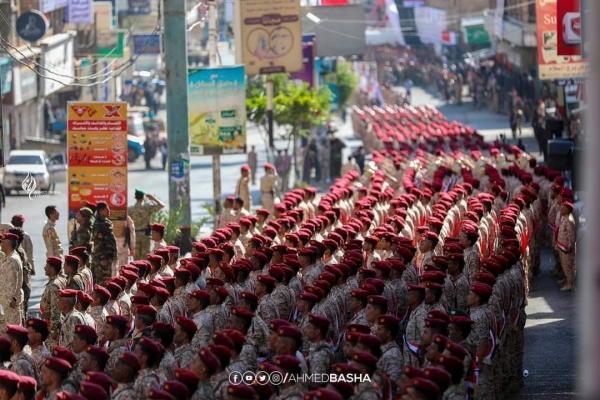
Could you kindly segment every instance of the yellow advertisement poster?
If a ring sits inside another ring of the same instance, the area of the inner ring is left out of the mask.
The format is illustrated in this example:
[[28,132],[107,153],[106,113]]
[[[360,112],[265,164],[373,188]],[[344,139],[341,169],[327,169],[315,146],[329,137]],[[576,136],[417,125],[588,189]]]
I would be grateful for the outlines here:
[[302,71],[303,67],[302,38],[302,24],[300,0],[239,0],[235,2],[236,61],[240,64],[244,64],[248,75],[264,74],[284,72],[295,72]]
[[90,203],[106,202],[111,210],[111,219],[121,221],[126,220],[127,206],[127,103],[115,102],[108,103],[96,102],[85,103],[75,102],[70,102],[68,106],[68,169],[69,220],[74,219],[80,208]]

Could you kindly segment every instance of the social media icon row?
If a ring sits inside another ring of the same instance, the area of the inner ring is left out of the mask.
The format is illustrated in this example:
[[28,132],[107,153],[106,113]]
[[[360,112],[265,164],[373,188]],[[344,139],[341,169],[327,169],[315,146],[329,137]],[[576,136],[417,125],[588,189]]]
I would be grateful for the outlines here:
[[277,371],[270,374],[264,371],[256,373],[249,371],[242,373],[237,371],[233,371],[229,376],[229,382],[232,384],[240,384],[242,383],[250,385],[256,381],[259,385],[265,385],[269,383],[274,385],[278,385],[282,383],[284,379],[284,375]]

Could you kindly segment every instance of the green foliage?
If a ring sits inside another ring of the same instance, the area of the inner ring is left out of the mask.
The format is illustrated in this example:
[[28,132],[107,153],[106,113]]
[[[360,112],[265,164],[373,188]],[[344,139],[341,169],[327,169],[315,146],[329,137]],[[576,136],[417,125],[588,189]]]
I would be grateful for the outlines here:
[[[175,242],[176,238],[181,234],[180,229],[180,224],[183,218],[184,208],[187,204],[185,202],[179,207],[167,210],[163,209],[153,214],[151,221],[153,223],[159,223],[165,225],[165,230],[164,239],[167,244],[171,244]],[[192,222],[191,229],[191,234],[193,238],[197,238],[198,235],[203,226],[210,220],[210,217],[203,217],[198,221]]]
[[306,130],[313,126],[325,124],[329,116],[330,104],[333,95],[327,87],[321,87],[318,89],[309,89],[307,82],[301,85],[289,81],[274,98],[274,112],[276,124],[290,127],[289,134],[305,134]]
[[336,76],[337,74],[338,94],[338,101],[340,109],[347,107],[349,102],[357,87],[358,83],[357,79],[350,69],[350,66],[348,62],[338,62]]
[[[247,120],[252,122],[257,125],[263,125],[266,121],[267,98],[266,93],[266,77],[263,75],[258,75],[248,79],[246,86],[246,98]],[[282,73],[278,74],[272,74],[271,78],[273,82],[274,96],[277,96],[283,87],[287,85],[289,78],[287,74]]]
[[206,217],[208,222],[212,224],[214,228],[216,228],[217,216],[216,212],[213,206],[206,202],[202,204],[202,208],[208,213],[210,217]]

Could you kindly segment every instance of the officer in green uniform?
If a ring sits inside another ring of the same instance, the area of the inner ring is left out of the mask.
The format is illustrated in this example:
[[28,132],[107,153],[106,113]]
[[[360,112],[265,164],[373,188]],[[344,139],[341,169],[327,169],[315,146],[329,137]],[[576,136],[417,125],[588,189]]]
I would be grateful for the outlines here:
[[136,203],[128,208],[128,215],[133,220],[136,232],[135,255],[135,260],[145,260],[150,250],[151,241],[150,236],[150,226],[152,214],[160,210],[165,206],[162,202],[152,195],[140,189],[135,189],[135,195]]
[[113,230],[113,223],[109,220],[110,214],[110,210],[107,203],[101,202],[97,204],[97,216],[92,229],[93,250],[92,257],[92,271],[95,282],[104,283],[106,279],[110,278],[112,273],[111,268],[113,262],[117,257],[117,248],[116,239]]
[[18,235],[17,246],[15,250],[18,254],[21,260],[23,268],[23,279],[22,288],[24,295],[23,308],[24,316],[28,315],[27,314],[29,301],[31,293],[31,283],[30,283],[32,271],[31,265],[27,256],[23,248],[22,244],[24,237],[22,228],[15,227],[8,230],[10,231],[8,232]]

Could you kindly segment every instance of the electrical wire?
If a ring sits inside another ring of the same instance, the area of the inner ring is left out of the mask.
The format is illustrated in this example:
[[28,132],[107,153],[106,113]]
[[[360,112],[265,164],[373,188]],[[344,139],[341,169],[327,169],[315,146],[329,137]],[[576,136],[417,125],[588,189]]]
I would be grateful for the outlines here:
[[[157,33],[159,29],[155,29],[150,35],[140,52],[136,54],[120,67],[119,66],[120,71],[116,72],[112,69],[112,75],[107,77],[101,81],[87,84],[73,83],[66,84],[55,78],[43,74],[30,65],[32,63],[25,62],[21,59],[19,59],[10,54],[10,50],[5,46],[6,41],[0,37],[0,47],[6,51],[9,56],[22,65],[28,68],[42,78],[56,82],[63,86],[87,87],[91,87],[109,82],[111,80],[120,76],[129,68],[134,65],[137,60],[145,51],[150,46],[151,36]],[[60,75],[46,69],[42,67],[45,71],[53,73],[58,76]],[[70,79],[71,77],[67,75],[63,75],[61,76]],[[14,48],[15,47],[9,44],[10,47]]]

